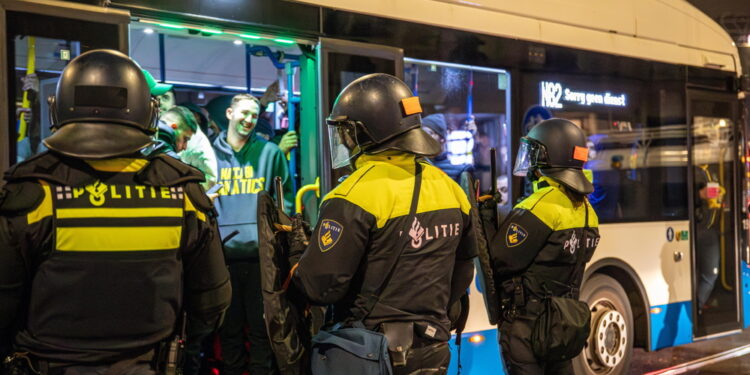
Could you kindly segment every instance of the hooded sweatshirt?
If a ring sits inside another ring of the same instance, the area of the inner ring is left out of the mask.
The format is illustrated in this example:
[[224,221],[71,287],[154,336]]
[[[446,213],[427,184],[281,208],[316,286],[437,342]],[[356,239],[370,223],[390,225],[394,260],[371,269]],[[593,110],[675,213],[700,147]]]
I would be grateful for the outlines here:
[[201,130],[200,128],[196,128],[193,135],[187,143],[187,148],[178,154],[182,161],[195,167],[204,173],[206,182],[202,184],[207,190],[216,183],[217,175],[216,165],[217,165],[215,152],[209,139]]
[[266,141],[252,132],[243,148],[236,153],[227,142],[227,132],[223,131],[215,140],[213,144],[217,161],[217,182],[223,185],[214,204],[219,215],[218,220],[221,237],[224,238],[236,230],[240,233],[225,244],[225,256],[227,261],[258,259],[257,211],[257,195],[262,189],[273,193],[273,182],[276,175],[282,178],[284,193],[284,204],[286,212],[290,212],[293,206],[292,180],[288,170],[287,161],[280,149],[274,144]]

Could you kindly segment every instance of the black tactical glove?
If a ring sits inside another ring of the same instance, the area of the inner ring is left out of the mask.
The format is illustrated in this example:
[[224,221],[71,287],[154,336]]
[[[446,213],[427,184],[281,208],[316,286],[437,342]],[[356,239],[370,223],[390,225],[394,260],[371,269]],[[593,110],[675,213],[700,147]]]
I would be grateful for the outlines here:
[[309,237],[311,233],[309,224],[303,220],[302,214],[297,214],[292,217],[292,229],[288,236],[289,246],[289,259],[290,265],[297,264],[300,258],[306,249],[309,243]]
[[485,231],[486,238],[489,240],[493,238],[499,227],[498,203],[500,198],[499,194],[492,195],[490,194],[480,196],[477,203],[479,216]]

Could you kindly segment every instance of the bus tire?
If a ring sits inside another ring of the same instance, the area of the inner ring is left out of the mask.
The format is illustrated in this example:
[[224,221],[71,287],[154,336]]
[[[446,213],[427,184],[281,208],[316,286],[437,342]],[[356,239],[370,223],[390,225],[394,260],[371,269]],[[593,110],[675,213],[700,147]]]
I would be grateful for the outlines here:
[[595,274],[585,282],[581,290],[580,299],[588,304],[591,311],[591,332],[582,353],[572,361],[576,374],[597,375],[612,375],[627,374],[633,350],[634,331],[632,310],[626,293],[618,281],[611,277],[603,274]]

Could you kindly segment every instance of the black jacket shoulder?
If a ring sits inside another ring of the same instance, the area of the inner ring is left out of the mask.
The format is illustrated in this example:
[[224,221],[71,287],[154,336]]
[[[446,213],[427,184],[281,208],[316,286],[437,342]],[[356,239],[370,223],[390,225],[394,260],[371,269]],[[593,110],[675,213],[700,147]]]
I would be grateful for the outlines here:
[[39,183],[31,181],[20,181],[7,184],[0,192],[0,215],[7,216],[13,216],[24,215],[30,212],[34,209],[39,206],[43,199],[45,194],[43,189]]
[[83,186],[94,182],[96,179],[93,175],[93,169],[80,159],[71,158],[59,155],[53,152],[47,151],[35,156],[10,168],[5,174],[5,180],[9,183],[24,181],[33,181],[42,180],[58,184],[72,186]]

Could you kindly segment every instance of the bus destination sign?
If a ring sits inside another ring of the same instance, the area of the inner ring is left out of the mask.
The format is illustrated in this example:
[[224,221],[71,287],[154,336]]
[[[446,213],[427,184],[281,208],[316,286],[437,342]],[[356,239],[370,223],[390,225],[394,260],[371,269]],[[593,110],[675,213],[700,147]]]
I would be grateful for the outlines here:
[[540,84],[540,89],[541,105],[548,108],[562,109],[565,103],[583,106],[602,106],[625,107],[627,104],[627,95],[623,93],[621,94],[613,94],[609,92],[600,93],[584,91],[577,91],[568,87],[563,86],[560,82],[542,81]]

